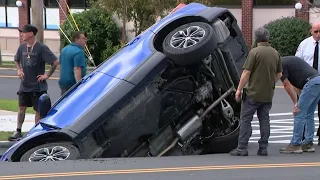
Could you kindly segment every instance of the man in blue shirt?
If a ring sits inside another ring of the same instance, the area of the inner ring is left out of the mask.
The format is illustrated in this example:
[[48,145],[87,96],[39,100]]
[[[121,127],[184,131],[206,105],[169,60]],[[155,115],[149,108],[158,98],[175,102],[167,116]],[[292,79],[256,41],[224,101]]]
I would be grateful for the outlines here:
[[61,95],[62,95],[75,84],[83,77],[86,75],[86,68],[87,70],[86,60],[84,52],[84,48],[86,44],[87,40],[87,35],[83,32],[78,31],[73,33],[72,39],[72,43],[63,48],[60,55],[60,77],[59,84],[61,91]]

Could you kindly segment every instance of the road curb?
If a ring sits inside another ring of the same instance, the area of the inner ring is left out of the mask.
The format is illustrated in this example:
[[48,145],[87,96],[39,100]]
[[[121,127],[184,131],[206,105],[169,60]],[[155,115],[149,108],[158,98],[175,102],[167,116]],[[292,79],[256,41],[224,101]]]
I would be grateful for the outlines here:
[[0,148],[10,148],[15,142],[16,141],[0,141]]

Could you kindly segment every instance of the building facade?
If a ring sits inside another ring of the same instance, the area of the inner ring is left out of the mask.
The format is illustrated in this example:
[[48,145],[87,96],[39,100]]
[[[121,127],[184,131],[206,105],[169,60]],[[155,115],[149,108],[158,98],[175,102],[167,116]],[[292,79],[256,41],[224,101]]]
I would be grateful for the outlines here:
[[[299,0],[303,5],[301,10],[297,11],[294,7],[296,3],[294,0],[216,0],[215,3],[219,6],[228,8],[234,15],[237,18],[239,26],[244,34],[246,41],[249,47],[251,46],[253,39],[252,34],[255,29],[271,21],[282,17],[295,16],[303,19],[306,21],[311,23],[318,20],[317,13],[312,13],[311,9],[307,0]],[[21,7],[17,7],[16,0],[0,0],[0,43],[3,60],[11,60],[21,42],[17,28],[25,25],[31,22],[31,9],[30,5],[31,0],[19,0],[23,3]],[[65,21],[69,6],[71,13],[80,12],[90,7],[87,0],[44,0],[44,43],[48,45],[53,52],[59,54],[60,45],[59,26],[61,24]],[[133,25],[132,23],[127,23],[128,39],[135,37],[131,32]],[[120,26],[122,24],[118,22]]]

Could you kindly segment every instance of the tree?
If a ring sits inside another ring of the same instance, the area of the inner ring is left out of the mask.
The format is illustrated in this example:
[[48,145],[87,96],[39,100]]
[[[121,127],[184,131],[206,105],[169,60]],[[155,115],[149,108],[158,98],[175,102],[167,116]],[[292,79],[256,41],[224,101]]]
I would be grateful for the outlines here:
[[122,22],[122,34],[121,41],[122,45],[126,43],[127,40],[126,35],[126,23],[132,20],[132,1],[130,0],[91,0],[90,3],[91,5],[92,3],[92,7],[98,7],[102,8],[106,10],[111,14],[115,13]]
[[216,1],[221,4],[223,4],[222,1],[226,1],[227,4],[231,4],[235,1],[238,2],[242,0],[149,0],[148,1],[142,0],[91,0],[91,5],[104,8],[105,10],[118,16],[118,17],[122,22],[122,44],[126,43],[126,30],[127,32],[126,26],[127,22],[132,21],[134,24],[133,32],[137,35],[151,26],[155,23],[158,18],[166,15],[174,8],[179,4],[182,3],[188,4],[193,2],[200,3],[207,5],[214,5]]
[[[88,36],[88,40],[87,45],[90,52],[94,61],[97,65],[114,53],[118,49],[120,44],[119,40],[121,36],[121,32],[112,18],[111,14],[105,11],[103,8],[91,7],[90,10],[87,10],[80,13],[76,13],[72,14],[80,30],[86,32]],[[70,37],[73,31],[75,25],[71,26],[67,20],[61,25],[61,29],[65,32],[60,31],[61,47],[62,48],[69,44]],[[67,17],[68,19],[72,19],[71,17]],[[68,40],[64,35],[68,36]]]
[[165,14],[167,10],[171,9],[176,5],[176,1],[174,0],[152,0],[148,2],[150,3],[146,3],[145,0],[131,0],[132,6],[132,15],[131,19],[132,19],[134,23],[134,27],[135,35],[139,34],[155,23],[158,17],[163,17]]
[[155,23],[157,18],[162,15],[166,10],[171,9],[180,1],[174,0],[150,0],[146,2],[145,0],[91,0],[91,5],[101,7],[110,13],[115,13],[122,22],[122,43],[124,44],[126,41],[126,24],[130,21],[134,22],[134,29],[135,35],[139,34],[150,26]]
[[299,18],[293,17],[285,17],[270,22],[265,25],[264,27],[268,29],[270,33],[270,42],[271,46],[275,48],[281,55],[282,56],[295,55],[295,53],[300,42],[311,35],[310,33],[311,25],[307,22]]

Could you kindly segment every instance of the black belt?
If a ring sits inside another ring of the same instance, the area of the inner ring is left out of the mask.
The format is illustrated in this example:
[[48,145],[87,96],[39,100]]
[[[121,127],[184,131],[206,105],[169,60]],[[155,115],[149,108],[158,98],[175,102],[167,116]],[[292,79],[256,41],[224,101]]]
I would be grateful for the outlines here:
[[313,75],[307,78],[307,83],[309,81],[315,77],[320,76],[320,74],[317,74]]

